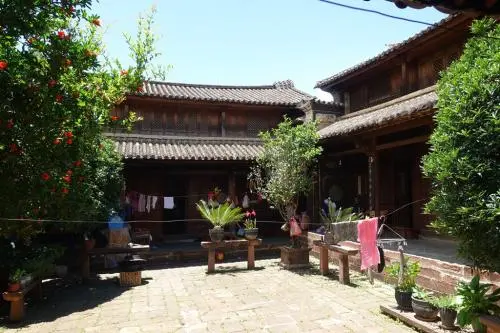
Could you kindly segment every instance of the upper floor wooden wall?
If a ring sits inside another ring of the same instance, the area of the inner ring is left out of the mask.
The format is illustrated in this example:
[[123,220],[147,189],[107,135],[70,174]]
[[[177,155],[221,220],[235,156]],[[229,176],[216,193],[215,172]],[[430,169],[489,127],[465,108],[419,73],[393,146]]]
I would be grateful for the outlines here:
[[283,107],[228,104],[226,105],[184,101],[170,101],[158,99],[137,98],[131,98],[114,111],[114,115],[123,118],[130,111],[136,112],[137,116],[144,118],[136,123],[132,132],[138,134],[171,135],[184,135],[206,137],[257,137],[259,132],[267,130],[274,127],[282,120],[284,115],[295,116],[301,115],[296,110]]

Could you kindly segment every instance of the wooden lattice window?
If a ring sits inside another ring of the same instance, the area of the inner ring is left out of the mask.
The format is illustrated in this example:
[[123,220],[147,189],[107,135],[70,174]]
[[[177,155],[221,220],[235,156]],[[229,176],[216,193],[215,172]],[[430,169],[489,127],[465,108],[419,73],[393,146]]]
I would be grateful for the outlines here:
[[259,133],[260,132],[266,130],[268,125],[264,118],[249,114],[247,117],[247,133],[249,137],[257,137]]
[[163,118],[164,112],[160,111],[162,110],[156,110],[158,111],[154,111],[152,120],[151,121],[151,132],[154,133],[158,134],[163,132]]
[[445,68],[443,58],[438,58],[433,60],[433,74],[436,82],[439,77],[440,72]]

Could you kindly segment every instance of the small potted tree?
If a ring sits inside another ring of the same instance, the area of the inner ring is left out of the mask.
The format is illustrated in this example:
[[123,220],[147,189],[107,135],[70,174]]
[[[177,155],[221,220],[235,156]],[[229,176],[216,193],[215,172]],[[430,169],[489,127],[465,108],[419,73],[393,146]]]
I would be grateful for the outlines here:
[[399,262],[395,262],[389,266],[386,267],[386,272],[389,277],[395,279],[399,279],[395,287],[395,298],[398,306],[401,310],[408,311],[412,311],[412,297],[413,289],[416,285],[416,278],[420,271],[420,266],[419,262],[409,262],[406,258],[403,267],[403,271],[402,278],[403,279],[399,280],[401,266]]
[[204,218],[212,224],[213,228],[209,229],[209,233],[210,239],[214,242],[219,242],[223,240],[224,236],[224,226],[241,220],[244,216],[240,207],[234,207],[234,209],[230,203],[225,203],[217,205],[217,207],[212,207],[203,200],[199,200],[201,201],[195,205],[202,216]]
[[441,296],[432,298],[431,302],[435,307],[439,309],[439,316],[441,320],[441,328],[448,330],[456,330],[455,322],[457,315],[458,303],[455,295],[443,295]]
[[423,321],[435,321],[438,319],[437,315],[439,310],[432,302],[433,297],[431,293],[427,291],[420,287],[417,286],[413,288],[412,299],[412,308],[415,313],[416,318]]
[[249,240],[253,240],[257,238],[258,234],[258,229],[256,226],[256,213],[253,209],[252,211],[247,211],[245,214],[245,219],[244,224],[245,228],[244,230],[245,234],[245,238]]
[[309,264],[309,248],[300,244],[298,237],[301,232],[296,216],[299,196],[309,194],[313,180],[313,172],[317,162],[317,157],[321,154],[322,150],[318,143],[319,137],[316,124],[312,122],[296,125],[289,118],[285,117],[278,127],[259,134],[263,142],[263,151],[258,157],[248,176],[256,191],[272,205],[279,212],[285,223],[282,229],[290,232],[291,240],[291,246],[281,247],[281,265],[287,268],[301,267]]

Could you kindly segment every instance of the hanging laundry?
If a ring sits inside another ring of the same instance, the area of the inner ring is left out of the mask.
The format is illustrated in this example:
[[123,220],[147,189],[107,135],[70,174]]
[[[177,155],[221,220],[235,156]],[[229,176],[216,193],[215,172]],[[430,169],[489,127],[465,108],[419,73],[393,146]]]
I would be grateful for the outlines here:
[[357,227],[358,231],[358,240],[360,244],[361,269],[363,270],[376,265],[380,264],[380,257],[379,250],[377,247],[377,230],[378,218],[373,218],[367,219],[358,223]]
[[164,197],[164,209],[173,209],[175,205],[174,204],[174,198],[172,197]]
[[138,211],[139,213],[145,212],[146,202],[146,196],[142,194],[139,194]]
[[245,192],[245,194],[242,201],[242,206],[244,209],[249,208],[249,198],[247,194]]
[[156,209],[156,206],[158,198],[157,196],[153,196],[152,199],[152,209]]
[[150,196],[146,196],[146,205],[145,210],[146,208],[147,213],[150,213],[151,207],[152,197]]

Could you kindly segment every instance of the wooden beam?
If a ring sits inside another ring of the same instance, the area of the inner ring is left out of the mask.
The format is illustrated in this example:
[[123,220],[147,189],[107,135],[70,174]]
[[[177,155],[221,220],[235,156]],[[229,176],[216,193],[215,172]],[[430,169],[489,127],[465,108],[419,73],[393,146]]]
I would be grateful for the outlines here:
[[429,135],[423,135],[421,136],[415,137],[403,140],[396,141],[378,145],[377,144],[376,149],[377,151],[389,149],[407,145],[409,145],[417,143],[424,142],[428,141],[429,137]]
[[364,148],[356,148],[354,149],[346,150],[341,152],[333,153],[329,153],[325,155],[328,157],[336,157],[348,155],[353,154],[364,153],[366,152]]

